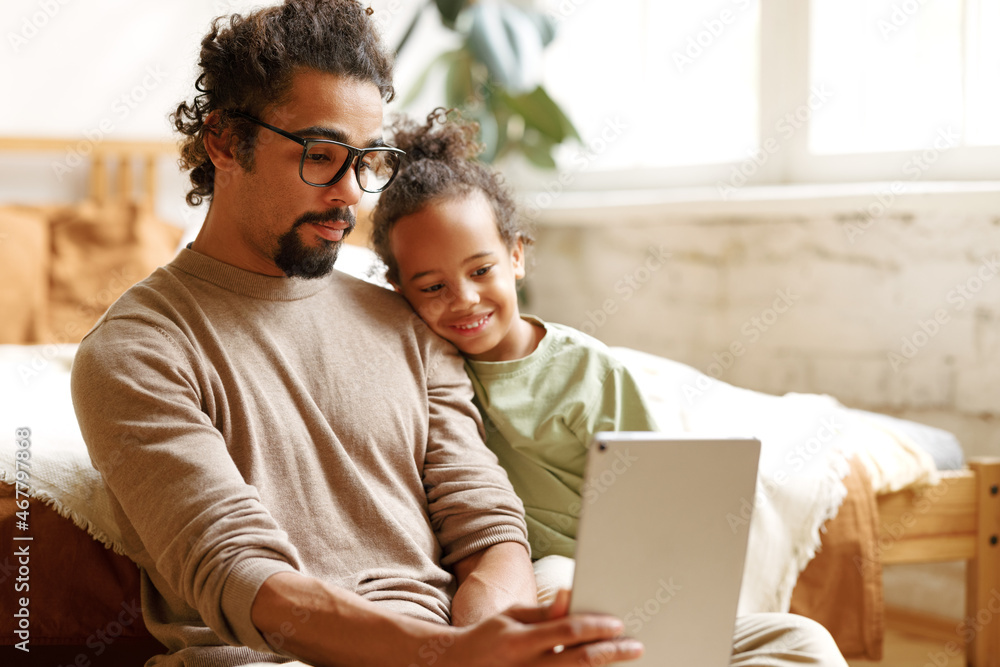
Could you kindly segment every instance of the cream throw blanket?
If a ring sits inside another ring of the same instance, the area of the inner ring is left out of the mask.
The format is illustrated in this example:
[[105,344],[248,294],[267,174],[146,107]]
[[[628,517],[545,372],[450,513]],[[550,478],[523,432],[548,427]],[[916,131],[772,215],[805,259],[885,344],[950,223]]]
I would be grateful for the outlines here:
[[[846,457],[857,454],[868,469],[878,493],[938,480],[931,457],[899,434],[893,434],[851,413],[829,396],[791,394],[781,397],[740,389],[712,379],[683,364],[624,348],[615,348],[614,353],[630,368],[648,397],[662,430],[673,433],[752,435],[763,443],[756,505],[751,519],[750,542],[739,611],[787,611],[797,576],[816,552],[823,523],[836,514],[846,492],[841,481],[847,470]],[[93,468],[76,422],[70,398],[69,375],[75,346],[0,346],[0,480],[14,483],[15,428],[31,428],[31,495],[45,502],[108,547],[122,553],[121,540],[99,473]],[[743,522],[750,512],[739,512],[730,520]]]
[[754,511],[735,514],[729,520],[739,522],[751,516],[749,543],[739,607],[739,613],[788,611],[796,578],[817,552],[822,525],[836,514],[847,492],[841,480],[848,472],[847,459],[856,455],[869,473],[876,493],[894,491],[908,486],[937,483],[939,477],[932,458],[905,434],[890,432],[879,424],[845,408],[830,396],[792,393],[781,397],[738,388],[711,378],[686,365],[626,348],[613,348],[613,353],[630,369],[648,399],[662,431],[679,434],[752,436],[760,439],[762,446]]

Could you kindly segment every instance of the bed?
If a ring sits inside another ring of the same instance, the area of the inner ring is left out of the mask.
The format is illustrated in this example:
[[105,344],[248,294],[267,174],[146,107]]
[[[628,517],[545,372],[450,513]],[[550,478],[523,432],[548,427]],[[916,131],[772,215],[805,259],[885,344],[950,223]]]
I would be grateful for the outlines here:
[[[0,394],[5,402],[0,458],[0,537],[6,545],[22,545],[16,538],[31,535],[30,648],[50,664],[133,664],[164,649],[146,632],[138,606],[138,577],[134,564],[115,550],[115,526],[101,518],[102,489],[79,438],[68,397],[68,376],[76,341],[122,290],[174,255],[182,232],[154,216],[158,163],[175,156],[176,147],[169,143],[104,142],[92,147],[89,187],[83,202],[70,206],[7,206],[0,208],[0,253],[6,275],[0,295],[5,314],[0,333]],[[840,448],[829,468],[816,468],[837,495],[826,500],[818,515],[826,532],[810,529],[814,543],[796,556],[776,578],[782,580],[783,599],[775,601],[839,629],[833,634],[856,655],[877,660],[881,653],[881,564],[966,560],[967,619],[955,630],[954,647],[975,667],[1000,667],[1000,460],[978,460],[957,471],[914,470],[901,488],[875,496],[877,465],[859,463],[866,453]],[[674,410],[681,388],[700,381],[694,369],[623,348],[616,351],[642,375],[664,411]],[[17,613],[21,603],[9,584],[3,585],[0,640],[5,657],[20,657]],[[0,153],[57,154],[78,143],[55,140],[0,139]],[[830,400],[789,396],[784,404],[766,402],[776,410],[835,410]],[[338,266],[374,281],[365,251],[344,252]],[[664,414],[663,421],[690,432],[692,420],[713,418],[707,410]],[[39,454],[35,468],[18,470],[14,458],[19,447]],[[18,502],[16,482],[19,471],[32,498],[27,511]],[[9,582],[19,566],[10,559],[0,562],[0,578]],[[868,585],[875,595],[834,598],[846,590]],[[748,405],[747,397],[720,386],[716,396],[731,396],[737,404]],[[14,439],[14,427],[32,427],[29,437]],[[769,408],[753,408],[747,418],[764,419]],[[29,530],[20,530],[18,512],[28,512]],[[353,241],[362,242],[366,232],[360,224]]]

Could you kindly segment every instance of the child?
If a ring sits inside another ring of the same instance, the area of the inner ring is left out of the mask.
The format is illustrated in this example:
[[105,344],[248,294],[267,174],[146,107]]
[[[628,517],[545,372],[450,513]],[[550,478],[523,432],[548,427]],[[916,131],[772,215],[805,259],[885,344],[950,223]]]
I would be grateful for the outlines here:
[[[578,331],[519,313],[515,282],[525,274],[525,247],[532,239],[518,219],[510,193],[497,174],[476,160],[475,125],[447,121],[444,110],[437,110],[422,127],[404,120],[395,126],[395,144],[407,152],[393,186],[383,192],[373,215],[373,246],[387,266],[387,278],[437,334],[452,342],[465,354],[477,404],[488,427],[487,444],[497,454],[526,510],[540,604],[551,602],[559,589],[570,588],[586,451],[593,433],[608,430],[657,430],[632,377],[602,343]],[[815,621],[790,614],[749,614],[737,618],[731,665],[806,665],[848,667],[829,633]]]
[[649,431],[657,428],[631,376],[602,343],[574,329],[519,313],[516,286],[525,273],[525,247],[533,240],[517,214],[511,193],[496,173],[477,160],[476,125],[449,120],[440,108],[422,125],[402,119],[394,128],[394,144],[407,152],[392,187],[383,192],[373,214],[373,246],[387,267],[387,278],[435,333],[453,343],[464,355],[475,392],[475,401],[487,426],[487,444],[497,456],[525,506],[533,559],[545,559],[536,563],[540,602],[549,602],[558,588],[570,588],[577,526],[587,448],[598,431]]

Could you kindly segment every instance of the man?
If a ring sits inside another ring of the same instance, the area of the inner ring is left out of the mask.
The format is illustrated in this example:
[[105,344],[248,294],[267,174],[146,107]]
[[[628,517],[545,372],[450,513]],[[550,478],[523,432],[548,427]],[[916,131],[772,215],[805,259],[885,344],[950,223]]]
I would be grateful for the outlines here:
[[382,101],[392,96],[390,59],[382,52],[370,20],[356,1],[293,0],[214,27],[203,43],[198,98],[178,108],[174,123],[188,138],[182,150],[194,184],[188,200],[212,199],[201,234],[176,259],[122,296],[81,343],[73,374],[74,403],[84,437],[109,490],[129,555],[142,567],[144,618],[150,630],[169,650],[155,665],[237,665],[295,657],[318,665],[529,664],[540,659],[574,665],[636,657],[641,647],[622,638],[620,621],[594,616],[565,618],[565,598],[554,609],[537,609],[522,507],[493,455],[485,448],[468,381],[456,351],[433,335],[396,294],[331,271],[341,240],[351,230],[362,187],[375,191],[391,179],[396,159],[381,141]]
[[[565,593],[549,608],[537,608],[522,505],[484,443],[469,383],[456,350],[433,335],[398,295],[332,271],[339,245],[352,228],[360,193],[390,186],[398,157],[381,139],[382,102],[392,97],[391,65],[364,10],[355,0],[288,0],[285,4],[216,23],[203,41],[196,98],[173,114],[175,125],[186,137],[182,153],[194,184],[187,201],[212,200],[204,225],[192,245],[117,301],[84,339],[74,362],[72,398],[92,459],[105,480],[129,555],[142,569],[144,622],[169,651],[149,665],[223,666],[300,659],[316,665],[475,667],[479,665],[595,665],[635,659],[642,646],[622,637],[622,621],[597,615],[568,616]],[[844,665],[826,633],[807,622],[763,619],[743,624],[735,642],[734,665],[796,663]]]

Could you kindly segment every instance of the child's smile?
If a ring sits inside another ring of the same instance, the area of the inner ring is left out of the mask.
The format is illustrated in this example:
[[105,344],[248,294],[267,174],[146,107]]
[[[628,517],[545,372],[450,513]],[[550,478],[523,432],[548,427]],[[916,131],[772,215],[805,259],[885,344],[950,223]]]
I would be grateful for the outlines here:
[[418,212],[400,219],[391,231],[392,251],[398,265],[401,285],[396,286],[435,333],[456,345],[467,356],[477,360],[495,361],[520,358],[530,353],[536,345],[534,327],[520,318],[515,282],[524,276],[523,250],[519,242],[513,249],[507,248],[498,232],[492,208],[481,193],[475,191],[467,195],[432,202]]

